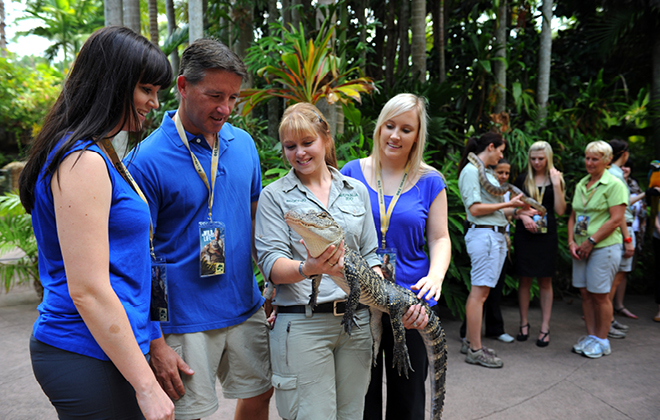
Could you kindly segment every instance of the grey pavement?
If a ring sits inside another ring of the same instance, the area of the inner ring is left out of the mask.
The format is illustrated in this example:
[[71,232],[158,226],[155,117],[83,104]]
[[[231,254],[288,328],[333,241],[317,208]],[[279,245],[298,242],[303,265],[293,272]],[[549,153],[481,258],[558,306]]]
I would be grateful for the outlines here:
[[[555,300],[551,323],[550,346],[538,349],[535,343],[540,324],[540,309],[533,306],[530,310],[531,333],[529,341],[507,344],[484,338],[484,344],[495,349],[504,362],[503,369],[488,369],[467,364],[459,352],[460,344],[458,334],[460,321],[443,312],[443,320],[448,340],[448,365],[444,419],[638,419],[660,419],[660,324],[651,321],[658,309],[651,296],[626,296],[626,306],[641,318],[637,320],[618,318],[631,328],[624,340],[612,340],[612,355],[593,360],[571,353],[570,348],[584,332],[580,299]],[[50,420],[58,417],[33,377],[28,348],[31,326],[37,315],[37,296],[28,286],[20,286],[0,296],[0,420]],[[515,336],[519,324],[517,307],[509,301],[502,306],[507,332]],[[220,410],[206,419],[215,420],[233,420],[235,401],[222,399],[219,384]],[[270,419],[279,419],[272,399]]]

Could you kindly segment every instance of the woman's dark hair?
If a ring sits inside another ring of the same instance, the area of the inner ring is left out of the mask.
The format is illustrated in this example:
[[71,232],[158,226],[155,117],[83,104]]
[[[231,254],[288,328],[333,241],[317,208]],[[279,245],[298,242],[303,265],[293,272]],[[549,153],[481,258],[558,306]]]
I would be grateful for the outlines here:
[[628,144],[626,141],[618,139],[613,139],[608,142],[612,148],[613,154],[611,162],[616,162],[624,153],[628,151]]
[[483,151],[492,143],[496,148],[507,143],[501,134],[493,132],[487,132],[478,137],[471,137],[467,142],[461,158],[459,162],[459,168],[458,175],[459,175],[468,162],[467,157],[470,152],[477,154]]
[[140,120],[133,101],[135,87],[139,82],[164,87],[169,86],[173,79],[172,70],[167,58],[161,50],[142,36],[125,27],[105,27],[94,32],[83,45],[58,98],[45,119],[42,129],[33,142],[27,163],[20,177],[20,199],[27,212],[31,213],[34,203],[34,189],[41,170],[46,163],[48,156],[63,138],[67,136],[46,168],[48,174],[55,174],[64,156],[78,140],[85,139],[92,143],[118,134],[117,127]]

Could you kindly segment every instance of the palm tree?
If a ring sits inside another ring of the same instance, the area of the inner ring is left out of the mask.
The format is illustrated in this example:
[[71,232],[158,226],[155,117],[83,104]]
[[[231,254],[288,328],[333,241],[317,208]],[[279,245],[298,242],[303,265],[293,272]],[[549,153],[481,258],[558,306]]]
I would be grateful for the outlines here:
[[191,43],[195,40],[204,37],[204,33],[203,0],[189,0],[188,8],[189,20],[189,42]]
[[17,32],[18,36],[29,35],[35,35],[43,37],[53,42],[45,51],[46,59],[53,60],[61,50],[63,54],[63,64],[66,69],[75,56],[86,39],[93,31],[103,26],[104,22],[102,11],[103,6],[101,0],[29,0],[26,2],[25,15],[16,20],[34,19],[39,21],[43,24],[27,31]]
[[412,65],[413,75],[423,82],[426,80],[426,0],[412,0],[411,13],[412,45],[411,44]]
[[123,26],[123,19],[122,0],[105,0],[104,2],[105,22],[105,26]]
[[538,121],[543,121],[547,115],[547,106],[549,94],[550,78],[552,35],[551,30],[552,10],[553,0],[543,0],[542,5],[542,28],[540,40],[539,57],[538,85],[537,94],[537,103],[539,108]]
[[153,44],[157,46],[159,45],[159,41],[158,20],[157,21],[158,15],[157,0],[148,0],[149,25],[150,40]]
[[496,113],[500,113],[505,111],[506,97],[506,55],[507,33],[507,0],[500,0],[497,15],[497,27],[495,37],[496,38],[495,45],[496,43],[495,57],[499,57],[501,59],[494,62],[494,73],[497,85],[498,96],[494,111]]
[[141,23],[140,4],[140,0],[123,0],[123,25],[131,29],[140,35],[141,32]]
[[6,49],[5,16],[5,11],[4,4],[3,0],[0,0],[0,56],[6,57],[7,53]]

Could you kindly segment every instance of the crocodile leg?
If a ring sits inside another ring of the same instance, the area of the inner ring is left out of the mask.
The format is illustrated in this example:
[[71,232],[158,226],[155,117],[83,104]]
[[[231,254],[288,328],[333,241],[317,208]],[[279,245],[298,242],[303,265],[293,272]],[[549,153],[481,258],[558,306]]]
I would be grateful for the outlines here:
[[312,283],[312,291],[311,291],[309,304],[313,309],[316,305],[319,288],[322,277],[323,276],[319,274],[311,277]]
[[399,375],[403,372],[408,379],[408,370],[413,371],[410,360],[405,338],[405,327],[403,326],[402,317],[409,306],[404,306],[400,304],[390,304],[389,310],[393,333],[394,338],[393,361],[393,367],[397,368]]

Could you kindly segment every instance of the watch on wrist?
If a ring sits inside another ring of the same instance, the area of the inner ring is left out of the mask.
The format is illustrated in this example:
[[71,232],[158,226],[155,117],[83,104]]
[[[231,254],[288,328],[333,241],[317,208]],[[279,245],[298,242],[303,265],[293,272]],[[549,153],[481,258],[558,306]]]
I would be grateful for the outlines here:
[[594,237],[589,237],[588,240],[592,245],[596,245],[597,242],[592,238]]
[[514,208],[514,209],[512,213],[512,217],[515,218],[518,210],[518,208]]
[[300,275],[304,278],[309,278],[303,272],[302,268],[304,263],[304,261],[301,261],[298,267],[298,271]]
[[625,243],[632,243],[632,237],[626,237],[628,238],[624,238],[623,241]]

